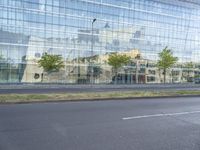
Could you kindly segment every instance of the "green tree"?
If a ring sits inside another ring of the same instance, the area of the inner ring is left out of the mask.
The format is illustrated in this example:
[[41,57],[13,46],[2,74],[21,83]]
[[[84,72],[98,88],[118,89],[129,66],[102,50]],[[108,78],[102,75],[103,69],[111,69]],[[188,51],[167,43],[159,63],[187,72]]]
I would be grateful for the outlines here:
[[128,64],[130,61],[131,57],[126,55],[114,53],[112,54],[110,54],[108,59],[108,63],[111,67],[112,66],[113,71],[115,75],[115,83],[117,83],[117,81],[118,69],[122,67],[124,65]]
[[45,53],[38,62],[40,68],[41,66],[47,74],[50,74],[52,72],[56,72],[60,70],[60,69],[64,67],[64,64],[61,56],[59,55],[53,55]]
[[159,59],[157,63],[157,66],[158,68],[163,70],[164,80],[164,84],[166,81],[166,73],[167,69],[171,68],[178,60],[178,58],[173,56],[173,54],[171,50],[169,49],[167,48],[169,47],[165,47],[162,51],[162,52],[159,53]]

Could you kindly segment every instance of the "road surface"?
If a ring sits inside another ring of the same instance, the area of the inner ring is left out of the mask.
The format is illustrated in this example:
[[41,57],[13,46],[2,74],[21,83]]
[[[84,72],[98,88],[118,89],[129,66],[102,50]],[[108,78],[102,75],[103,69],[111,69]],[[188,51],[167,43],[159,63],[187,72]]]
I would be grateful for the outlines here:
[[128,100],[85,102],[74,102],[54,103],[32,104],[6,105],[0,105],[0,150],[200,150],[200,98],[174,98],[152,99]]

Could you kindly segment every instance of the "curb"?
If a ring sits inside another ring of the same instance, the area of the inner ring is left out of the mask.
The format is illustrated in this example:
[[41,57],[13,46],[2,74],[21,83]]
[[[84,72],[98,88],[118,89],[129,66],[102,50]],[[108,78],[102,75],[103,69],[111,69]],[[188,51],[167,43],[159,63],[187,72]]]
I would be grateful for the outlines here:
[[192,97],[190,98],[200,97],[200,95],[176,95],[172,96],[160,96],[144,97],[129,97],[113,98],[102,98],[86,99],[81,99],[65,100],[49,100],[33,101],[11,102],[0,102],[0,105],[4,105],[21,104],[37,104],[54,103],[59,103],[76,102],[90,102],[95,101],[93,102],[102,101],[113,101],[117,100],[115,101],[122,100],[143,100],[158,99],[163,98],[161,99],[177,98],[188,98]]

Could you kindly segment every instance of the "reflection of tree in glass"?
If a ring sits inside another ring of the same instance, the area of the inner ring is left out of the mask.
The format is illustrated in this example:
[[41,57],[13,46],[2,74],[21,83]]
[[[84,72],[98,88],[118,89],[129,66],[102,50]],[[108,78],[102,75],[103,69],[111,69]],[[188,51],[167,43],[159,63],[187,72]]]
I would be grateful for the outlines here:
[[47,71],[48,76],[51,72],[58,72],[62,67],[63,69],[64,65],[62,58],[63,60],[62,56],[58,55],[52,55],[45,53],[38,62],[40,68],[41,67],[43,68],[46,73]]
[[164,84],[166,81],[166,73],[167,69],[171,68],[178,60],[178,58],[173,56],[173,54],[171,50],[169,49],[167,48],[169,47],[165,47],[162,51],[162,52],[159,53],[159,59],[157,63],[157,66],[158,68],[163,70],[164,80]]
[[120,54],[115,53],[111,54],[110,54],[108,59],[108,63],[111,67],[112,66],[113,71],[115,75],[115,83],[117,83],[117,79],[118,69],[122,67],[124,65],[128,64],[130,61],[131,57],[123,54],[124,55]]
[[64,67],[63,61],[61,56],[59,55],[52,55],[45,53],[38,62],[40,68],[41,67],[43,68],[45,72],[49,73],[51,72],[58,71],[62,68]]

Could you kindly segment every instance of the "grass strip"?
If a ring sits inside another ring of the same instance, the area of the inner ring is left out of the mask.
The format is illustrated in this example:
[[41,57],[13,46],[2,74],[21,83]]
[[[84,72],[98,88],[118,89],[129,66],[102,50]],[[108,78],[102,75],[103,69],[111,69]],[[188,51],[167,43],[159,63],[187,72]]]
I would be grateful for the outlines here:
[[96,92],[76,93],[65,93],[45,94],[1,94],[0,97],[0,103],[18,103],[37,102],[57,101],[62,101],[88,100],[105,99],[109,99],[114,98],[112,99],[119,98],[127,98],[150,97],[158,97],[175,96],[194,95],[200,95],[200,91],[123,91],[121,92],[117,91],[115,92]]

